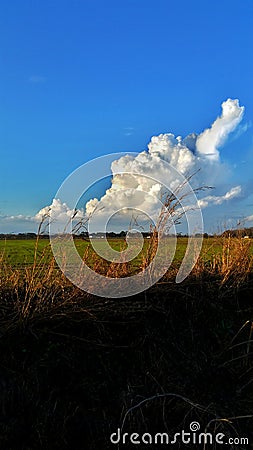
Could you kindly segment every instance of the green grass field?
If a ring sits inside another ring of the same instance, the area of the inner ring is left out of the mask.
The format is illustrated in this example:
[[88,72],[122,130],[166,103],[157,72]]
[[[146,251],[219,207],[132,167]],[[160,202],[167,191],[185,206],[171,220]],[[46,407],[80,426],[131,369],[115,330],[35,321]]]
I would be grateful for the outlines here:
[[[18,267],[24,265],[28,265],[33,263],[35,250],[36,240],[31,239],[23,240],[16,240],[9,239],[11,240],[0,240],[0,254],[5,262],[9,264],[14,267]],[[49,242],[46,238],[45,240],[40,240],[38,246],[38,256],[41,256],[43,252],[49,246]]]
[[[20,239],[0,240],[0,258],[13,267],[18,267],[30,265],[33,263],[35,254],[36,240],[30,239],[24,240]],[[211,258],[215,254],[221,254],[222,248],[222,242],[220,238],[215,239],[212,238],[208,239],[203,239],[202,254],[205,259]],[[52,255],[49,239],[42,239],[38,241],[37,256],[38,259],[43,256],[50,259]],[[188,239],[181,237],[183,238],[178,238],[176,251],[174,259],[174,263],[180,263],[185,253]],[[92,252],[92,246],[90,242],[80,239],[76,239],[75,244],[78,251],[81,256],[84,254],[88,247],[89,247]],[[120,251],[126,247],[124,239],[117,238],[115,239],[109,239],[109,243],[114,250]],[[138,265],[140,262],[143,254],[147,248],[149,241],[145,239],[142,253],[133,261],[134,265]],[[104,241],[98,238],[97,243],[102,250],[104,246]]]

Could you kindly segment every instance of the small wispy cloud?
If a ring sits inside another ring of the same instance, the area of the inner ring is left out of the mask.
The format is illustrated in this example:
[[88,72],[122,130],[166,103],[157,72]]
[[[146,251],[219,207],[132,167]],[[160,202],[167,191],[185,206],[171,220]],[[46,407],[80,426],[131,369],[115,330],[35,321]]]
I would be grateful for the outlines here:
[[16,215],[0,215],[0,220],[3,221],[15,221],[13,222],[20,221],[30,221],[32,218],[29,216],[27,216],[20,214]]
[[230,142],[234,142],[232,141],[236,140],[249,129],[253,126],[252,122],[251,120],[247,122],[243,124],[242,124],[237,127],[237,131],[235,132],[234,133],[230,140]]
[[199,200],[198,199],[198,203],[201,208],[206,208],[207,206],[214,205],[220,205],[226,201],[236,198],[240,196],[242,192],[242,190],[241,186],[235,186],[223,195],[219,196],[207,196]]
[[46,77],[39,75],[33,75],[29,77],[29,82],[32,83],[36,84],[45,83],[47,81],[47,77]]
[[134,132],[135,128],[133,127],[124,127],[124,135],[126,136],[130,136],[134,134]]

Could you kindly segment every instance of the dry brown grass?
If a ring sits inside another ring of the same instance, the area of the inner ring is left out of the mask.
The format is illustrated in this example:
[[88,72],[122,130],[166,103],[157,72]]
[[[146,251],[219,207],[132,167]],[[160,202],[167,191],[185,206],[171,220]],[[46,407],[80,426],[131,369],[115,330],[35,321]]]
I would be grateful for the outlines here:
[[205,248],[198,259],[196,264],[191,274],[195,276],[200,280],[207,275],[217,278],[221,286],[228,286],[236,288],[244,284],[249,280],[253,273],[253,243],[252,239],[244,239],[238,231],[238,236],[234,237],[230,236],[226,237],[222,237],[212,238],[210,245]]
[[250,251],[252,246],[251,240],[244,239],[240,236],[231,238],[230,236],[227,238],[223,238],[222,253],[218,261],[216,257],[213,262],[213,266],[214,270],[218,270],[222,277],[222,284],[232,281],[236,286],[243,284],[248,278],[252,269],[252,261],[253,263],[252,255]]
[[[70,283],[59,269],[54,259],[51,255],[49,246],[45,248],[42,253],[38,255],[39,234],[34,251],[33,265],[17,268],[7,264],[4,254],[0,255],[0,292],[12,292],[15,303],[21,315],[25,318],[32,311],[41,311],[49,302],[52,306],[59,297],[67,299],[71,291],[76,292],[76,288]],[[212,238],[209,248],[207,245],[196,263],[190,276],[200,282],[209,277],[215,278],[221,287],[227,286],[236,288],[245,284],[251,277],[253,270],[252,239],[243,239],[240,235],[235,237]],[[119,263],[109,262],[98,256],[91,247],[87,245],[82,258],[93,270],[108,277],[116,278],[130,276],[134,272],[131,263],[123,260]],[[160,232],[163,232],[163,223],[160,229],[157,225],[153,230],[140,264],[139,271],[145,270],[149,266],[156,254]],[[172,264],[164,278],[172,283],[176,272],[176,266]],[[219,251],[211,251],[214,246],[219,247]]]
[[[0,422],[0,447],[29,450],[47,448],[80,448],[78,442],[82,439],[82,448],[109,448],[109,435],[121,425],[127,433],[131,430],[138,432],[167,431],[172,434],[179,431],[183,425],[197,420],[201,423],[202,431],[219,428],[227,436],[248,436],[252,429],[252,309],[251,302],[252,286],[250,278],[252,273],[251,242],[238,238],[223,238],[219,254],[208,250],[210,256],[202,255],[191,276],[180,285],[174,283],[174,268],[170,270],[166,279],[143,294],[127,299],[108,300],[94,298],[74,287],[57,268],[47,249],[41,254],[35,251],[33,264],[23,270],[10,267],[1,258],[0,299],[0,343],[3,367],[0,371],[0,381],[4,387],[0,396],[0,407],[3,418]],[[115,277],[126,276],[131,269],[125,261],[121,264],[107,263],[93,253],[91,249],[86,249],[83,258],[98,272]],[[150,263],[155,254],[158,235],[157,230],[149,241],[143,267]]]

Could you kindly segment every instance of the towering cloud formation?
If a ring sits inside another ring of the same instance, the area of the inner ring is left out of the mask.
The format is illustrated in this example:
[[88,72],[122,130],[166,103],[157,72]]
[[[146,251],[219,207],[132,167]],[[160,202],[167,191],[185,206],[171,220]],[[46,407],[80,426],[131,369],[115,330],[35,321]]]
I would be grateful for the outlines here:
[[[222,103],[222,114],[215,120],[211,126],[200,134],[191,134],[184,138],[180,136],[176,137],[171,133],[162,134],[152,137],[148,147],[148,151],[143,151],[134,157],[130,155],[124,156],[113,162],[111,168],[113,176],[111,186],[100,200],[92,199],[86,205],[86,214],[91,214],[95,209],[102,214],[109,211],[130,206],[142,209],[146,211],[153,210],[159,205],[159,197],[162,193],[163,188],[155,179],[166,179],[172,191],[177,186],[178,180],[172,178],[170,173],[165,174],[163,160],[169,163],[184,175],[188,175],[201,167],[202,177],[206,185],[212,182],[214,172],[218,173],[220,168],[219,149],[225,142],[230,133],[235,130],[242,119],[245,107],[240,107],[238,100],[229,99]],[[237,186],[219,196],[209,196],[202,200],[202,206],[206,207],[210,204],[220,204],[239,195],[242,187]],[[150,202],[150,196],[147,197],[146,192],[152,196],[154,201]],[[123,175],[119,172],[128,172]]]
[[[134,208],[155,214],[161,207],[160,199],[164,188],[156,180],[166,180],[166,185],[170,187],[172,191],[178,187],[177,177],[172,175],[170,171],[166,171],[163,161],[167,162],[185,177],[194,173],[197,169],[201,169],[197,176],[191,179],[194,188],[203,184],[218,187],[213,195],[203,196],[199,200],[199,205],[203,208],[212,205],[219,205],[241,195],[241,186],[233,186],[227,191],[221,187],[228,184],[228,170],[224,169],[224,164],[220,160],[220,149],[224,144],[230,133],[236,130],[235,137],[246,131],[248,124],[238,126],[243,118],[244,108],[237,99],[228,99],[221,104],[222,110],[221,115],[215,120],[211,126],[198,135],[194,133],[190,134],[184,138],[167,133],[152,137],[147,150],[135,155],[124,156],[114,161],[111,165],[112,178],[111,186],[100,199],[94,198],[87,202],[85,211],[72,209],[65,203],[55,198],[51,205],[41,209],[35,216],[4,216],[0,217],[3,223],[12,222],[40,222],[45,215],[65,221],[70,220],[74,215],[76,220],[89,216],[96,210],[96,215],[101,217],[122,209],[122,214],[127,214],[127,208]],[[245,219],[249,222],[253,222],[252,214]]]
[[244,111],[244,107],[240,107],[237,99],[233,100],[229,99],[222,103],[222,112],[221,116],[216,119],[210,128],[202,132],[198,137],[196,141],[196,149],[198,154],[205,156],[214,161],[219,159],[219,148],[223,145],[227,138],[230,133],[235,130],[235,129],[242,119]]

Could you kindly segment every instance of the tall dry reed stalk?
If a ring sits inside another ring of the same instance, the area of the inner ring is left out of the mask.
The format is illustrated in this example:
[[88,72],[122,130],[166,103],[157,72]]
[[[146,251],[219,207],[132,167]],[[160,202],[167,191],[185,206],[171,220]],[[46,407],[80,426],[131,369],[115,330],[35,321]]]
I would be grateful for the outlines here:
[[188,186],[192,178],[196,175],[197,171],[186,178],[184,182],[178,185],[172,193],[165,192],[162,199],[162,206],[155,224],[150,226],[150,238],[146,253],[143,257],[142,268],[143,270],[150,265],[156,254],[158,246],[159,240],[163,238],[171,229],[173,227],[181,223],[182,219],[188,214],[197,209],[198,205],[191,204],[185,205],[185,200],[188,198],[190,200],[192,193],[195,193],[213,188],[209,186],[201,186],[197,188],[189,190]]
[[252,263],[253,261],[251,252],[252,244],[251,240],[245,239],[241,236],[235,237],[228,236],[223,238],[222,247],[222,253],[220,257],[220,261],[218,263],[218,269],[222,277],[222,284],[226,283],[231,279],[235,285],[239,285],[245,282],[249,275],[252,269]]

